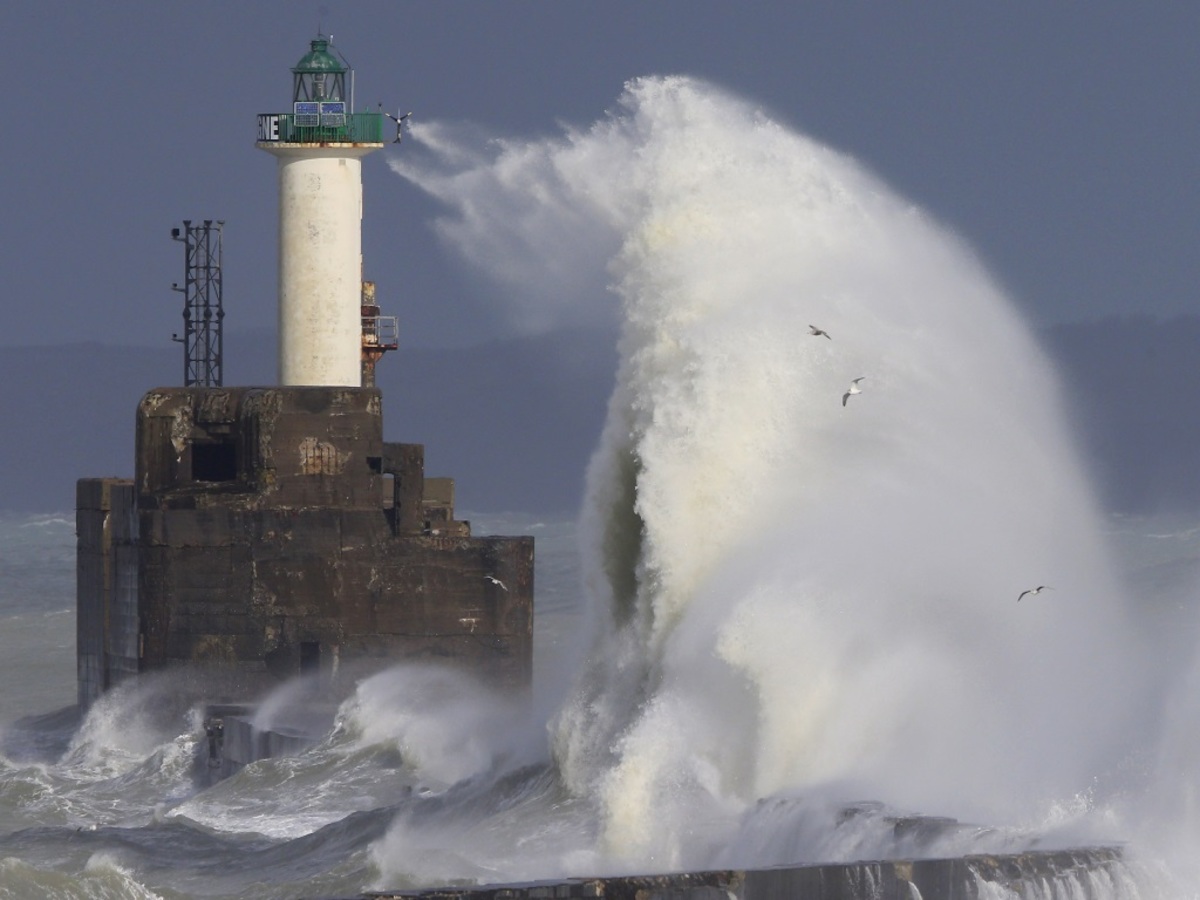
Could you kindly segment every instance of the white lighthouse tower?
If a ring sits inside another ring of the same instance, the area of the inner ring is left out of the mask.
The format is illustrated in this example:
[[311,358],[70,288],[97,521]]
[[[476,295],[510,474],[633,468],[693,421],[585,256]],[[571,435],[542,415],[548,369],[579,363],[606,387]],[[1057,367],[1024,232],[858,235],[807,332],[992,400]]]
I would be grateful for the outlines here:
[[382,113],[353,113],[346,91],[347,67],[330,52],[327,39],[318,37],[294,68],[293,111],[259,115],[257,146],[278,159],[279,187],[279,381],[282,386],[359,386],[362,382],[362,264],[361,241],[362,199],[361,158],[382,146]]

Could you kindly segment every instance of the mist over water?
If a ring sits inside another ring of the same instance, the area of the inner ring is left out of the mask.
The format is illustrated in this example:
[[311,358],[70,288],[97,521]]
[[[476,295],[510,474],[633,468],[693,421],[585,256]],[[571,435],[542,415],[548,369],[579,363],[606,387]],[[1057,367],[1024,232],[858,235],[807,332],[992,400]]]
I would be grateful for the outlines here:
[[[612,863],[639,869],[838,857],[837,815],[856,800],[1009,828],[1001,842],[1120,838],[1127,823],[1106,806],[1150,743],[1145,670],[1069,430],[1055,372],[999,287],[963,243],[855,163],[712,86],[684,78],[646,78],[629,83],[616,109],[592,127],[541,140],[464,144],[444,125],[414,126],[418,150],[394,157],[392,167],[451,207],[438,227],[444,237],[513,293],[513,324],[519,329],[619,317],[621,363],[600,446],[592,460],[583,510],[585,589],[593,643],[570,695],[550,722],[553,757],[569,790],[596,803],[601,853]],[[862,393],[842,401],[851,380],[861,376]],[[858,831],[852,852],[867,852],[871,840]],[[1017,602],[1020,592],[1040,585],[1051,589]]]

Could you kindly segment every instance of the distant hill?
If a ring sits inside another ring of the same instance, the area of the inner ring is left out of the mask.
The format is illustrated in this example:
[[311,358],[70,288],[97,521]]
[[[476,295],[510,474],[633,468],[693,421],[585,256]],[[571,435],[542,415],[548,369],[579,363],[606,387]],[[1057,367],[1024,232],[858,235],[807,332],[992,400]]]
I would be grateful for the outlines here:
[[[384,394],[385,439],[426,444],[426,474],[455,477],[459,509],[467,511],[575,512],[579,502],[584,468],[600,431],[616,365],[614,337],[573,330],[540,337],[499,341],[465,350],[402,349],[386,356],[378,367],[378,383]],[[0,419],[5,425],[0,456],[0,509],[22,511],[73,510],[75,480],[85,476],[132,476],[135,414],[142,395],[152,387],[182,384],[182,351],[179,347],[137,348],[88,343],[53,347],[0,347]],[[275,384],[275,342],[270,335],[244,335],[225,339],[225,381],[229,384]]]
[[[464,349],[402,349],[384,358],[379,367],[386,439],[426,444],[426,473],[455,477],[459,509],[480,512],[574,513],[581,497],[583,472],[600,432],[616,366],[615,337],[580,330],[495,342]],[[1200,316],[1165,320],[1125,318],[1056,326],[1042,333],[1043,344],[1058,363],[1086,454],[1105,507],[1117,512],[1169,507],[1200,509],[1200,479],[1193,474],[1200,456],[1200,416],[1195,411],[1200,392]],[[134,417],[138,401],[148,388],[182,382],[181,352],[178,347],[133,348],[90,343],[49,348],[0,348],[0,419],[5,425],[0,459],[0,509],[24,511],[72,510],[77,477],[132,474]],[[274,384],[275,344],[270,335],[242,335],[226,339],[226,381],[231,384]]]
[[572,330],[535,337],[493,342],[467,349],[398,351],[377,366],[377,383],[384,393],[384,427],[386,438],[424,444],[426,475],[455,477],[458,508],[479,511],[576,512],[580,503],[584,470],[599,437],[616,369],[615,335],[597,335],[594,331]]
[[0,348],[0,416],[4,437],[0,453],[0,509],[27,511],[72,511],[75,504],[75,481],[82,476],[132,476],[135,415],[138,402],[147,389],[161,383],[178,383],[181,377],[180,355],[167,349],[128,348],[88,343],[40,347]]
[[1103,502],[1109,510],[1130,512],[1200,508],[1200,370],[1200,317],[1185,316],[1162,320],[1145,317],[1119,317],[1052,327],[1043,333],[1046,349],[1057,360]]

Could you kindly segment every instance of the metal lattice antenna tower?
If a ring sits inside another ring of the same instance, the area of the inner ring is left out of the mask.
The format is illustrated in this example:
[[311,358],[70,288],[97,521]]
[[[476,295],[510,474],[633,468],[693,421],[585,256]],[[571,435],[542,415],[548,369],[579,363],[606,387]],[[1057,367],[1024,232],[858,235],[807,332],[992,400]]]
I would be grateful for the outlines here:
[[193,225],[190,220],[184,220],[182,229],[174,228],[171,232],[172,238],[183,243],[185,250],[185,286],[174,283],[172,289],[185,295],[183,314],[184,328],[182,336],[173,333],[172,340],[184,344],[184,386],[219,387],[223,382],[223,321],[221,255],[223,221],[204,220],[202,224]]

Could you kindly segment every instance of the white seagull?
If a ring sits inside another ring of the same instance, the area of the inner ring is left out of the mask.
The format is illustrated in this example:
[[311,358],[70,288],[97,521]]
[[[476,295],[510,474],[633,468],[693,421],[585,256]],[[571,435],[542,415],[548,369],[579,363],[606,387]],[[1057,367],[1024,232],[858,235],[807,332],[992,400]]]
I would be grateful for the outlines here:
[[1044,590],[1051,589],[1050,586],[1040,585],[1033,589],[1028,589],[1022,592],[1017,598],[1018,602],[1026,595],[1036,595]]
[[831,341],[831,337],[828,332],[810,324],[809,326],[810,330],[810,335],[817,336],[824,336]]
[[845,407],[850,396],[862,393],[857,384],[867,376],[861,376],[861,377],[853,379],[848,389],[842,396],[842,404]]
[[483,576],[485,579],[498,586],[502,589],[507,592],[508,590],[505,584],[499,579],[494,576],[489,574]]

